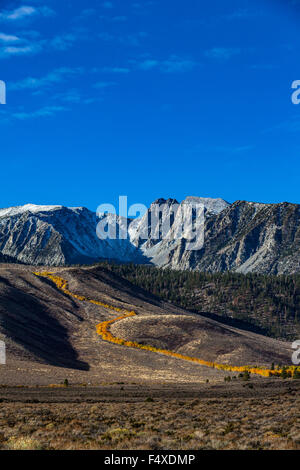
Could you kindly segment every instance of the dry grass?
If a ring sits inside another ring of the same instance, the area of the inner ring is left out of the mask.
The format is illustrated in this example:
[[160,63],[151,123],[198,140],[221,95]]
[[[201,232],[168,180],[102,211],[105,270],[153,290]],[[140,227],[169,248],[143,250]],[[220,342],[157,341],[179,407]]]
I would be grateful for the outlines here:
[[300,396],[298,392],[291,395],[284,395],[262,399],[248,398],[188,399],[168,401],[164,399],[147,400],[133,403],[78,403],[32,404],[8,403],[0,405],[0,449],[7,449],[124,449],[168,450],[189,449],[300,449]]

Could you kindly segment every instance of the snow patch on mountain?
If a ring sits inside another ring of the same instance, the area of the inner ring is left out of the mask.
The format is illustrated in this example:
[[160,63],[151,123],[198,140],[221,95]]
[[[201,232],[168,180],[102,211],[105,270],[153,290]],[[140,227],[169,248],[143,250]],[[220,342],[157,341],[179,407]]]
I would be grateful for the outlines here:
[[218,214],[228,207],[230,206],[230,204],[224,200],[220,198],[216,198],[216,199],[211,198],[197,197],[189,196],[183,201],[186,203],[199,204],[203,205],[205,209],[209,212],[214,214]]
[[28,212],[34,213],[43,212],[47,212],[59,209],[61,209],[63,206],[36,205],[32,204],[28,204],[21,206],[17,206],[8,208],[0,209],[0,217],[9,216],[13,216],[21,214]]

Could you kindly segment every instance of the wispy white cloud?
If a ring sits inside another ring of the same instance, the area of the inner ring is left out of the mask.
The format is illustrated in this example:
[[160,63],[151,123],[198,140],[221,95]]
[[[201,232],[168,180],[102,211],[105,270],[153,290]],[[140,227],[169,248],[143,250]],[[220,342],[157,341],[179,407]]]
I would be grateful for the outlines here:
[[53,116],[59,112],[68,110],[67,109],[67,108],[63,106],[46,106],[36,110],[28,112],[24,111],[12,113],[10,116],[15,119],[21,120],[34,119],[34,118],[49,117]]
[[3,47],[0,46],[0,58],[7,58],[13,56],[31,55],[36,53],[40,51],[41,49],[41,45],[37,43],[32,43],[21,46],[15,46],[11,45]]
[[98,37],[103,40],[109,42],[116,42],[129,46],[137,47],[141,45],[143,40],[144,39],[148,37],[148,33],[142,31],[130,34],[119,35],[103,31],[105,32],[98,33]]
[[239,154],[242,153],[252,150],[254,147],[253,145],[245,145],[243,146],[233,146],[229,147],[223,146],[217,146],[211,149],[213,151],[223,153]]
[[12,83],[8,86],[12,90],[23,90],[30,89],[32,90],[49,88],[50,87],[65,80],[67,78],[73,75],[80,74],[84,71],[80,68],[72,68],[62,67],[64,68],[59,68],[52,71],[43,77],[35,78],[37,77],[28,77],[20,81]]
[[0,20],[5,21],[12,21],[22,19],[25,17],[32,16],[36,14],[36,8],[29,6],[23,6],[13,10],[9,11],[5,11],[1,13],[0,14]]
[[21,37],[25,39],[36,40],[41,38],[41,34],[40,32],[36,30],[32,30],[26,29],[27,30],[22,30],[17,33],[19,37]]
[[20,38],[18,36],[5,34],[6,33],[0,33],[0,43],[14,43],[20,41]]
[[76,23],[80,22],[84,20],[90,19],[92,16],[96,16],[97,14],[97,9],[93,8],[86,8],[81,11],[79,15],[75,16],[71,21],[74,23]]
[[50,103],[33,110],[28,110],[23,108],[19,108],[15,111],[7,110],[0,110],[1,122],[12,122],[16,120],[23,121],[33,119],[52,117],[59,113],[69,111],[72,109],[67,105],[89,105],[94,103],[103,101],[103,96],[84,96],[82,93],[75,89],[71,89],[63,92],[57,93],[49,97]]
[[74,43],[77,39],[76,35],[72,33],[66,33],[64,34],[55,36],[51,41],[50,39],[49,45],[55,49],[57,49],[63,51],[67,50],[72,47]]
[[238,48],[230,48],[220,47],[216,47],[211,49],[210,49],[205,52],[205,56],[212,59],[224,61],[228,60],[232,57],[240,54],[242,49]]
[[175,55],[174,55],[169,58],[169,59],[162,61],[161,66],[163,71],[164,71],[168,73],[177,72],[182,72],[192,70],[197,64],[195,61],[187,59],[181,58]]
[[16,35],[8,34],[1,32],[0,35],[0,58],[7,58],[13,56],[33,54],[37,52],[41,49],[41,45],[39,42],[31,41],[26,38],[21,37]]
[[38,14],[45,17],[52,17],[56,16],[56,12],[51,8],[47,6],[43,6],[36,9]]
[[130,71],[130,69],[126,67],[104,67],[100,70],[105,73],[123,74],[128,74]]
[[116,38],[116,36],[110,33],[106,32],[102,32],[98,34],[98,37],[103,40],[108,42],[111,41],[115,40]]
[[60,101],[66,103],[79,104],[82,100],[82,96],[80,92],[78,90],[74,89],[70,89],[70,90],[55,94],[56,95],[52,96],[52,100],[58,102]]
[[255,70],[267,70],[265,71],[277,69],[280,66],[277,64],[271,64],[264,63],[260,64],[254,64],[250,66],[250,69]]
[[67,104],[84,105],[93,104],[91,103],[99,102],[103,100],[103,97],[95,96],[86,96],[76,89],[72,89],[56,94],[54,94],[51,98],[51,100],[57,103],[59,102]]
[[[60,42],[58,37],[51,40],[42,39],[41,33],[38,31],[28,30],[22,30],[13,34],[4,32],[0,32],[0,59],[19,56],[31,55],[36,54],[47,48],[53,42],[53,47],[59,48],[63,48],[63,39],[65,43],[71,40],[69,37],[63,38],[62,37]],[[17,20],[22,20],[27,18],[31,18],[37,16],[43,16],[47,17],[55,15],[55,11],[47,6],[39,6],[37,7],[24,5],[13,10],[5,10],[0,12],[0,23],[15,23],[19,24]]]
[[89,8],[82,10],[82,11],[80,15],[81,18],[87,18],[96,14],[97,12],[97,10],[93,8]]
[[55,93],[49,96],[50,101],[56,104],[61,104],[62,106],[69,105],[86,105],[91,104],[97,102],[103,101],[103,93],[101,96],[97,95],[93,90],[93,94],[89,96],[86,92],[87,90],[84,92],[75,88],[70,89]]
[[145,71],[153,69],[159,66],[160,62],[158,60],[152,59],[145,59],[138,63],[138,68],[142,69],[140,70],[145,70]]
[[23,37],[19,36],[0,34],[0,59],[7,58],[12,56],[31,55],[47,50],[52,49],[63,51],[70,49],[74,44],[77,41],[82,37],[82,33],[65,33],[61,35],[54,36],[53,38],[47,39],[40,38],[39,32],[31,31],[24,33]]
[[263,130],[263,133],[278,132],[278,131],[295,132],[299,133],[300,129],[300,120],[298,115],[293,115],[295,116],[292,116],[288,119]]
[[116,83],[114,82],[109,82],[102,81],[98,82],[94,84],[94,88],[99,89],[103,89],[116,85]]
[[169,73],[184,72],[192,70],[199,64],[196,61],[175,55],[171,55],[168,59],[160,60],[151,58],[147,58],[139,61],[135,60],[133,61],[138,69],[146,71],[157,69],[161,70],[162,72]]
[[47,6],[36,7],[28,6],[22,6],[13,10],[7,10],[0,13],[0,21],[11,22],[20,20],[37,15],[46,16],[54,16],[55,14],[54,10],[53,10]]
[[126,17],[128,16],[124,16],[120,15],[121,16],[115,16],[111,18],[111,21],[116,22],[126,22],[128,18]]
[[149,9],[149,7],[153,6],[155,3],[154,1],[150,0],[149,1],[143,0],[143,2],[133,2],[132,4],[132,8],[134,13],[142,15],[147,13]]
[[148,33],[141,31],[140,32],[134,33],[128,35],[120,36],[119,38],[119,42],[126,45],[130,46],[137,47],[141,45],[144,39],[148,37]]
[[46,42],[46,47],[57,49],[55,50],[65,51],[71,48],[77,42],[89,41],[94,38],[88,28],[79,26],[74,26],[68,32],[64,32],[55,36],[51,39]]
[[108,9],[112,9],[114,6],[112,2],[110,1],[106,1],[102,3],[103,8]]
[[201,153],[205,152],[212,153],[234,154],[236,155],[248,152],[256,148],[252,145],[217,145],[213,146],[205,147],[202,145],[196,145],[192,150],[192,151],[197,152],[201,151]]

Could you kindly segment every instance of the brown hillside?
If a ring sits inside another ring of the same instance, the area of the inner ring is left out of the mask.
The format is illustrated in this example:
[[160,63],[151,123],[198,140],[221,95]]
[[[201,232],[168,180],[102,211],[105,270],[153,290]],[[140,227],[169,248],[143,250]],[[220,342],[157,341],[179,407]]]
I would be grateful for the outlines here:
[[[60,291],[50,280],[34,276],[34,267],[11,265],[0,265],[0,338],[7,343],[7,365],[0,367],[0,384],[42,384],[57,383],[67,378],[74,382],[101,383],[114,381],[131,382],[187,382],[222,381],[227,373],[148,351],[133,349],[103,341],[96,333],[96,325],[104,321],[116,318],[116,313],[92,304],[74,299]],[[101,267],[83,268],[62,268],[54,271],[68,282],[70,291],[128,310],[134,310],[138,316],[115,322],[111,328],[112,333],[123,338],[172,350],[204,359],[236,365],[269,365],[273,363],[291,364],[291,352],[289,344],[227,326],[200,316],[191,314],[170,304],[162,302],[152,295]]]

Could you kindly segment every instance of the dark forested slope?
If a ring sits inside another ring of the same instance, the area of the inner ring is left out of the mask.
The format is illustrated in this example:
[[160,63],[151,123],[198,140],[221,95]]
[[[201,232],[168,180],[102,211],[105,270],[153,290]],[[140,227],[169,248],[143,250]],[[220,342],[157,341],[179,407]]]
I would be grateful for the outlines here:
[[193,311],[204,312],[224,318],[237,320],[259,330],[270,336],[288,339],[296,339],[300,337],[300,275],[286,276],[274,276],[258,274],[218,273],[203,273],[187,271],[179,271],[160,269],[149,266],[125,265],[106,265],[108,268],[133,283],[168,301]]

